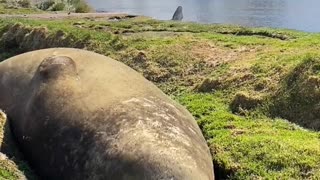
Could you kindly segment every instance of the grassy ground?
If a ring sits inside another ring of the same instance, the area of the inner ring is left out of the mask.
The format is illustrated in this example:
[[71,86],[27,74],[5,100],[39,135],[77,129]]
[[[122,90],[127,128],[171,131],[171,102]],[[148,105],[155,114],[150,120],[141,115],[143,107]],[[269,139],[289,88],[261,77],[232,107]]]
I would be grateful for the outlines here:
[[9,15],[18,14],[29,14],[38,13],[42,13],[44,12],[36,8],[26,8],[10,6],[6,1],[7,0],[2,0],[2,1],[0,0],[0,14],[11,14]]
[[320,34],[306,33],[288,30],[257,28],[249,28],[220,25],[205,25],[154,20],[143,18],[135,18],[118,21],[100,21],[79,19],[59,20],[52,21],[8,19],[0,21],[0,59],[4,59],[13,55],[36,49],[51,47],[74,47],[88,49],[109,56],[126,64],[135,69],[153,82],[166,93],[187,107],[196,119],[210,147],[215,166],[215,170],[217,178],[242,179],[320,179],[320,150],[319,115],[318,101],[320,80],[319,66],[320,60]]

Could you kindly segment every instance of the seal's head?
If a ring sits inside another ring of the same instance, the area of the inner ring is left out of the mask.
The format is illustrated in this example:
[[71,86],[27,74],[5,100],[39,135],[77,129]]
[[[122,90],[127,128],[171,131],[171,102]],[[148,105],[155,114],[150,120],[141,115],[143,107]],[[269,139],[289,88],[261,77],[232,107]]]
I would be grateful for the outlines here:
[[62,77],[71,76],[69,75],[73,76],[77,75],[76,64],[70,57],[64,56],[52,56],[54,57],[49,57],[43,60],[39,66],[38,68],[38,72],[41,78],[44,80],[56,79]]

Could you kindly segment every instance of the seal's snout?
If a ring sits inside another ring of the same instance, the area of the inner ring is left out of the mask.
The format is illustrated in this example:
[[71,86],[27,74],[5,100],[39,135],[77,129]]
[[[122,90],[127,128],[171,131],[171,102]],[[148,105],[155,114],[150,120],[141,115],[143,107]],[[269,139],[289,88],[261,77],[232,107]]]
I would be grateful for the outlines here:
[[41,77],[48,79],[55,78],[68,75],[76,75],[77,73],[76,68],[76,64],[72,58],[65,56],[52,56],[54,57],[50,57],[43,60],[39,66],[38,71]]

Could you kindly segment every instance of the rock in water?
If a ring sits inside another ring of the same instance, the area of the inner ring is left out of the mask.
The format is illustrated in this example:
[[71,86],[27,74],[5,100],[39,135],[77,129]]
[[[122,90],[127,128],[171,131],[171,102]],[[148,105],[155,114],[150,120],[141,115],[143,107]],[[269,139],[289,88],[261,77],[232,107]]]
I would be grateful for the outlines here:
[[182,6],[178,6],[178,7],[175,12],[172,18],[172,20],[179,21],[181,21],[183,18]]
[[35,51],[16,56],[0,63],[0,108],[5,110],[9,118],[13,132],[24,154],[37,173],[44,179],[68,179],[85,180],[112,179],[121,180],[134,179],[138,180],[173,179],[185,180],[192,179],[210,180],[214,179],[212,160],[205,140],[194,119],[186,109],[169,98],[155,86],[129,67],[119,62],[98,54],[83,50],[64,48],[55,48]]

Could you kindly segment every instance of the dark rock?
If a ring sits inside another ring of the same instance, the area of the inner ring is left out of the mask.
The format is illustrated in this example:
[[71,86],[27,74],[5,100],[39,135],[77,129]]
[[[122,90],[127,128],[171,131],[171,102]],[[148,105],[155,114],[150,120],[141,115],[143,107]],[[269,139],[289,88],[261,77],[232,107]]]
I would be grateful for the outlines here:
[[183,18],[182,6],[178,6],[178,7],[175,12],[172,18],[172,20],[179,21],[181,21]]

